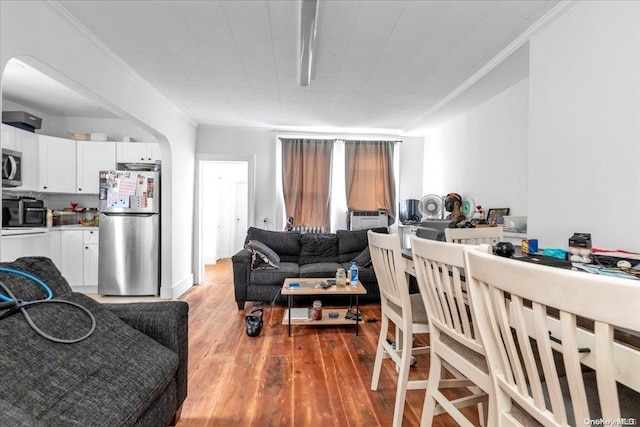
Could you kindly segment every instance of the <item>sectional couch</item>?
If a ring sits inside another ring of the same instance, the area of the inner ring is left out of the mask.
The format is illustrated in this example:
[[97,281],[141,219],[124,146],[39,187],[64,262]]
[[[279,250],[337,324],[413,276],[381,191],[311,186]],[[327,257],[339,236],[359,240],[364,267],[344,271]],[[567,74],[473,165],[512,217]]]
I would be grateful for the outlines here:
[[[39,257],[24,257],[10,263],[0,263],[0,269],[7,268],[30,274],[42,281],[51,289],[54,301],[67,301],[87,308],[96,320],[95,330],[88,338],[73,344],[53,342],[36,333],[20,311],[13,311],[5,305],[0,311],[0,365],[2,369],[0,385],[0,426],[164,426],[175,423],[187,392],[187,378],[188,304],[180,301],[166,301],[153,303],[101,304],[86,295],[74,292],[50,259]],[[25,309],[37,327],[55,338],[70,340],[81,337],[90,330],[91,322],[87,314],[75,307],[57,302],[33,305]],[[29,278],[0,270],[0,280],[16,298],[28,301],[44,300],[46,292]],[[7,292],[0,287],[0,293],[8,297]]]
[[[252,227],[248,230],[244,248],[232,256],[235,297],[239,310],[244,309],[245,301],[258,301],[271,302],[276,298],[286,278],[334,278],[338,268],[348,269],[354,259],[359,267],[359,279],[368,292],[362,300],[379,301],[380,297],[376,277],[372,267],[368,247],[367,230],[350,231],[340,230],[335,233],[307,233],[279,231],[270,231]],[[388,228],[377,228],[373,231],[387,233]],[[255,249],[267,247],[261,251]]]

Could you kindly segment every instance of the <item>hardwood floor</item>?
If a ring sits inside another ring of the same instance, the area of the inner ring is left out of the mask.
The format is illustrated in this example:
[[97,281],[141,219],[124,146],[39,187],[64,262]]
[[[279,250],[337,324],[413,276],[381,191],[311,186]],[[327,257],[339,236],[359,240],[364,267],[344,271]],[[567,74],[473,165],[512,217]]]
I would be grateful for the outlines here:
[[[188,395],[183,407],[178,427],[199,426],[389,426],[392,420],[397,376],[393,364],[388,360],[384,361],[378,391],[370,390],[371,378],[380,322],[364,322],[357,337],[353,327],[294,326],[291,338],[287,334],[287,327],[281,324],[285,307],[264,305],[265,324],[260,335],[252,338],[245,334],[244,311],[239,311],[234,300],[231,262],[227,259],[206,268],[206,283],[193,288],[181,298],[190,304],[189,334]],[[425,391],[408,391],[403,426],[419,426]],[[412,368],[410,378],[428,378],[429,355],[418,355],[418,364]],[[360,306],[365,319],[380,319],[380,307],[376,303]],[[448,415],[440,415],[434,422],[434,426],[457,426]],[[477,410],[469,408],[469,415],[477,424]],[[253,306],[247,302],[247,311]]]

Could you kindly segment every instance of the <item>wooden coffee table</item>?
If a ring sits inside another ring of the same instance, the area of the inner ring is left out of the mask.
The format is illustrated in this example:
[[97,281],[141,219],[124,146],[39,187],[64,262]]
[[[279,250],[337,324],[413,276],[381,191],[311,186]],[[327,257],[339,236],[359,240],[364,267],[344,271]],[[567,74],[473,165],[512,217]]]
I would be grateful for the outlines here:
[[[339,288],[334,285],[328,288],[316,287],[314,285],[320,282],[330,280],[323,278],[286,278],[281,293],[287,296],[288,307],[283,318],[283,324],[288,324],[288,335],[291,336],[291,325],[336,325],[355,324],[356,328],[356,335],[359,335],[359,324],[360,320],[357,315],[355,320],[345,318],[348,308],[335,308],[323,307],[322,320],[298,319],[292,319],[291,315],[294,297],[303,295],[310,296],[349,296],[349,307],[352,307],[352,298],[355,297],[355,302],[356,314],[359,310],[359,303],[358,299],[359,295],[364,295],[368,292],[359,281],[356,287],[348,284],[343,288]],[[329,318],[329,311],[334,311],[338,313],[338,318]],[[300,287],[289,287],[293,283],[298,283]]]

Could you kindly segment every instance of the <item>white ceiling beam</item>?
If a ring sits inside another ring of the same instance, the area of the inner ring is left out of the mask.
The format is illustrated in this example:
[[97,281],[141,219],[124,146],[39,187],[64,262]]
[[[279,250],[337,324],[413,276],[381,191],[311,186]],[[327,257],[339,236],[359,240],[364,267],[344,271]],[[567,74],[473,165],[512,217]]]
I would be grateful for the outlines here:
[[300,42],[299,65],[299,84],[302,86],[308,86],[311,82],[313,67],[313,51],[316,35],[317,20],[318,0],[301,0],[300,19]]

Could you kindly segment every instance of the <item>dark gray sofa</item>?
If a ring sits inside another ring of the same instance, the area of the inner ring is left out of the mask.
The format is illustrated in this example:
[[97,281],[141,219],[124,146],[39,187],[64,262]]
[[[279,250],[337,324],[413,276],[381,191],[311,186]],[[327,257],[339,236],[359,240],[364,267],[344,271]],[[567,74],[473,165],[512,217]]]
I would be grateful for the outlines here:
[[[258,228],[250,227],[245,242],[254,241],[262,242],[277,254],[281,260],[277,269],[252,269],[252,253],[244,248],[232,257],[235,297],[239,310],[244,309],[245,301],[255,301],[272,302],[278,294],[285,279],[298,277],[317,278],[333,278],[340,267],[348,271],[353,259],[367,259],[361,255],[368,246],[367,230],[350,231],[340,230],[335,233],[307,233],[263,230]],[[360,298],[367,301],[379,301],[380,297],[376,277],[370,263],[363,262],[359,267],[359,279],[367,291],[367,295]],[[377,228],[373,231],[388,233],[388,228]]]
[[[18,312],[0,320],[0,402],[1,424],[9,426],[157,426],[175,424],[187,392],[188,304],[176,300],[154,303],[101,304],[84,294],[73,292],[50,259],[39,257],[28,257],[0,265],[32,274],[47,284],[53,292],[54,299],[74,302],[88,308],[96,319],[96,329],[86,340],[72,344],[55,343],[40,336],[28,325],[22,313]],[[76,308],[61,304],[44,303],[26,308],[35,324],[49,334],[59,338],[70,339],[82,336],[89,330],[91,323],[87,315]],[[0,279],[18,299],[32,301],[45,298],[45,291],[30,279],[0,271]]]

